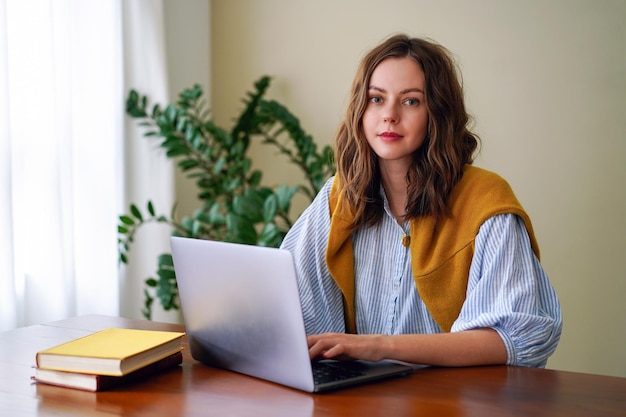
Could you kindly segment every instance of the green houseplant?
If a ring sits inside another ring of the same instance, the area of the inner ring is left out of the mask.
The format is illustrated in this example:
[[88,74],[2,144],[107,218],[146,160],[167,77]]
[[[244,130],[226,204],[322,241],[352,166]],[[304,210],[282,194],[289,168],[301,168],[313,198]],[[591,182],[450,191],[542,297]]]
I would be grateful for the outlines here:
[[[264,96],[270,84],[270,78],[264,75],[254,85],[254,90],[243,99],[244,107],[230,131],[220,127],[211,121],[201,87],[197,85],[180,93],[177,102],[162,108],[158,103],[149,108],[147,97],[131,90],[126,102],[126,113],[147,128],[145,136],[156,138],[168,157],[176,161],[176,166],[195,181],[201,206],[192,215],[179,218],[174,204],[169,215],[159,214],[151,201],[147,201],[143,210],[135,203],[130,204],[129,212],[119,216],[118,233],[119,258],[121,263],[128,263],[129,252],[138,228],[151,223],[165,223],[172,227],[172,235],[277,247],[293,223],[290,211],[292,199],[296,193],[302,193],[312,200],[326,180],[334,171],[333,152],[327,145],[319,153],[313,138],[302,129],[298,120],[286,107],[273,100],[265,100]],[[253,169],[247,154],[252,139],[275,147],[287,160],[300,168],[306,179],[305,183],[293,186],[284,184],[273,188],[262,185],[262,172]],[[158,256],[156,276],[145,279],[143,316],[151,319],[153,303],[157,298],[165,310],[178,309],[178,293],[171,254],[165,253]]]

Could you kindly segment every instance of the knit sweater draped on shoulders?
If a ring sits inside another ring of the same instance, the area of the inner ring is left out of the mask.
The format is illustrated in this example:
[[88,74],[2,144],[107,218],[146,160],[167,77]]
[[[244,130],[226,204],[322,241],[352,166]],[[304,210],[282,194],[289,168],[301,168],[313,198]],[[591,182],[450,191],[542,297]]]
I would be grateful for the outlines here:
[[[410,247],[412,272],[416,287],[428,310],[443,331],[449,332],[453,323],[459,315],[465,299],[470,268],[474,252],[474,241],[480,227],[486,220],[498,214],[511,213],[521,217],[527,230],[535,256],[539,257],[539,251],[530,219],[506,181],[495,173],[467,165],[462,177],[449,196],[447,203],[450,213],[439,218],[431,215],[410,219]],[[346,331],[356,333],[355,306],[354,257],[352,243],[352,233],[349,227],[354,218],[352,211],[342,195],[336,178],[330,194],[329,206],[331,221],[326,260],[329,272],[343,294]]]

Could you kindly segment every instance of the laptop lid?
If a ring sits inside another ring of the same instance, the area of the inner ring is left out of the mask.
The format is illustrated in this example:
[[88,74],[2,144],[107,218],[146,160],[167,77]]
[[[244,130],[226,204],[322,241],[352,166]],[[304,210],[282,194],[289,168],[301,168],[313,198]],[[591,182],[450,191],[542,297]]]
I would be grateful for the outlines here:
[[[171,246],[183,316],[185,323],[192,356],[205,364],[231,370],[310,392],[335,388],[331,382],[319,388],[314,384],[292,255],[288,250],[180,237],[171,237]],[[374,367],[377,379],[381,377],[388,371],[378,362]],[[392,363],[396,372],[411,371],[410,367]]]

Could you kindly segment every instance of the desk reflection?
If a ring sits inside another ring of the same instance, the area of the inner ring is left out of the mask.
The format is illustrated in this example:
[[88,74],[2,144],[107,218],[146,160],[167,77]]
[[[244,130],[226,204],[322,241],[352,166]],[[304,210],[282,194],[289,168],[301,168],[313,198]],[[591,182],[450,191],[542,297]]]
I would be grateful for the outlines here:
[[312,417],[314,408],[313,395],[287,387],[248,376],[212,368],[197,362],[191,365],[189,385],[187,387],[187,400],[184,405],[184,415],[211,415],[212,404],[220,403],[220,413],[225,416],[229,415],[245,417],[271,416],[276,417]]

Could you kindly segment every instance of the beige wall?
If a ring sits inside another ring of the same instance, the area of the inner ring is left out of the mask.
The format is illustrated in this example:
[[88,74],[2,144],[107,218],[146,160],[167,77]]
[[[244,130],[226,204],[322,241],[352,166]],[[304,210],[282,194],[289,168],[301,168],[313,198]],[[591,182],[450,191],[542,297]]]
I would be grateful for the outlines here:
[[[542,0],[520,1],[489,0],[427,1],[326,0],[306,1],[282,0],[211,0],[211,83],[214,120],[228,127],[241,107],[240,98],[263,73],[275,77],[268,96],[284,102],[300,119],[303,126],[321,144],[331,143],[337,124],[343,114],[347,93],[361,55],[394,31],[430,37],[445,45],[456,55],[464,76],[468,107],[476,119],[476,130],[483,139],[483,151],[476,164],[494,170],[508,179],[532,217],[541,247],[543,263],[561,298],[565,323],[561,344],[549,363],[548,368],[622,376],[626,377],[626,302],[626,275],[623,262],[626,256],[626,53],[626,2],[619,0]],[[254,148],[256,164],[264,169],[267,184],[289,182],[296,171],[276,162],[280,157],[265,149]]]
[[[175,102],[180,92],[197,84],[202,86],[206,99],[210,99],[210,42],[211,38],[210,27],[210,0],[185,0],[181,2],[170,0],[163,1],[164,9],[164,20],[168,66],[169,92],[171,102]],[[177,211],[182,215],[191,215],[200,205],[196,197],[196,189],[193,181],[186,178],[185,174],[176,169],[175,174],[175,196],[177,204]]]

